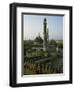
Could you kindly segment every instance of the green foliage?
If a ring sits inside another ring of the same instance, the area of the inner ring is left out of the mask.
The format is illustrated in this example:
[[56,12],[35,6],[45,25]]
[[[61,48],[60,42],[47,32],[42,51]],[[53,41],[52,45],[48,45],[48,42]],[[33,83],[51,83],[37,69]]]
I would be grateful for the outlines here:
[[57,46],[61,49],[63,49],[63,42],[59,42],[61,43],[57,43]]
[[[43,47],[43,42],[42,44],[43,40],[39,37],[36,37],[36,39],[32,41],[33,40],[28,40],[24,41],[24,48],[25,54],[24,54],[26,58],[24,60],[26,64],[24,66],[24,74],[28,74],[28,75],[32,74],[30,75],[35,74],[47,74],[58,73],[62,73],[63,71],[63,51],[62,53],[63,49],[63,41],[58,41],[52,40],[49,42],[49,46],[47,50],[47,51],[33,49],[33,46],[35,49],[35,47],[39,48]],[[60,48],[58,49],[60,50],[56,50],[56,47]],[[35,44],[34,43],[34,42],[39,42]],[[48,59],[44,61],[43,62],[44,59]],[[35,62],[38,61],[38,63]],[[26,54],[27,52],[27,56]],[[42,61],[39,61],[40,60]]]

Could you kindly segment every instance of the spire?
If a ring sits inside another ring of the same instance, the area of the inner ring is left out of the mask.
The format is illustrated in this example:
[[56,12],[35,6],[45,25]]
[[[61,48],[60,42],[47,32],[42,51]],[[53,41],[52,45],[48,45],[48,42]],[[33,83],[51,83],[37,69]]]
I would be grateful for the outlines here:
[[47,23],[47,21],[45,17],[44,19],[44,23]]
[[40,34],[39,32],[39,36],[40,38]]
[[49,29],[47,27],[47,41],[49,41]]
[[48,19],[44,18],[44,25],[43,23],[44,27],[44,34],[43,47],[44,51],[48,50],[47,49],[47,32],[48,34],[47,29],[47,20]]

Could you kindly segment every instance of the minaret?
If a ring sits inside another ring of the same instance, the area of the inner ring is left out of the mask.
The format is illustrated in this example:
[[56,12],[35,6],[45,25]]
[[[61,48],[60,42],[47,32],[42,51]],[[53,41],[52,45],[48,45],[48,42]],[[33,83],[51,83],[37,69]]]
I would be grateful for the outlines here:
[[47,27],[47,43],[48,45],[49,37],[49,29]]
[[47,51],[47,49],[48,37],[47,32],[48,34],[47,27],[47,21],[45,17],[44,19],[44,24],[43,22],[44,28],[44,34],[43,32],[44,36],[43,45],[43,50],[46,51]]

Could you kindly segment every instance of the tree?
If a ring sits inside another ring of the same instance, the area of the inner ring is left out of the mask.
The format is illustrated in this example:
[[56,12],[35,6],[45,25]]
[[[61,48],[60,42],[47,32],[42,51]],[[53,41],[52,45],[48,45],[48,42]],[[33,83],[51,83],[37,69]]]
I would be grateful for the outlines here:
[[61,49],[63,48],[63,42],[61,42],[56,45]]

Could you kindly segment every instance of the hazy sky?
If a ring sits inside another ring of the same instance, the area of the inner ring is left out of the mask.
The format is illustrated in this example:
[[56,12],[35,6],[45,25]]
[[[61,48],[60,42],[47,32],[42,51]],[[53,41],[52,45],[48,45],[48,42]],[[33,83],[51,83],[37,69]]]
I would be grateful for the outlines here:
[[23,23],[24,31],[23,35],[24,34],[23,36],[25,41],[26,38],[26,40],[29,39],[33,39],[31,40],[35,39],[35,37],[39,35],[40,32],[40,35],[43,39],[43,26],[44,18],[48,19],[47,20],[47,25],[49,32],[49,41],[51,39],[58,40],[62,40],[63,38],[63,16],[55,16],[49,15],[51,16],[37,15],[25,15],[24,13],[23,19],[25,19],[23,21],[24,25]]

